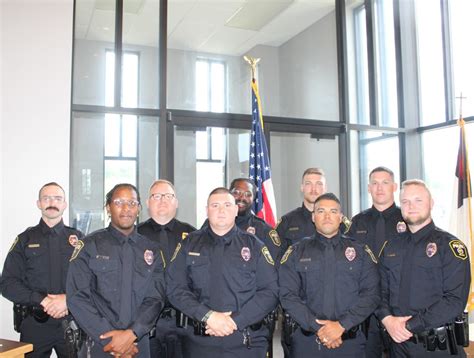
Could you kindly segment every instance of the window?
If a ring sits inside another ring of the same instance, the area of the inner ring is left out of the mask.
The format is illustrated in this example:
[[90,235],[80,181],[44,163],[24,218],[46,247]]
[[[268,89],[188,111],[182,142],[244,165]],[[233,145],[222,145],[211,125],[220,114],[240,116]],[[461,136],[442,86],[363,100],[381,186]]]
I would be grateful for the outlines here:
[[225,63],[221,61],[216,61],[204,59],[198,59],[196,62],[196,79],[195,83],[196,103],[196,109],[199,111],[222,112],[227,111],[226,100],[227,95],[226,86],[226,70]]

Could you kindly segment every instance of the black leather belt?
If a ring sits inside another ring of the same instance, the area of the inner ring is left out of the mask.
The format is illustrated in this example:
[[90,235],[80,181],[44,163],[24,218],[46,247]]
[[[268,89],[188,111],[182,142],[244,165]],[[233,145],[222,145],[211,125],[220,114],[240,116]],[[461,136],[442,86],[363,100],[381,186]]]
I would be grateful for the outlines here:
[[[347,331],[342,334],[341,338],[342,340],[346,340],[355,339],[359,330],[362,330],[362,328],[361,324],[358,325],[353,327]],[[316,332],[304,330],[304,329],[300,327],[301,331],[302,331],[303,335],[308,336],[312,336],[316,334]]]

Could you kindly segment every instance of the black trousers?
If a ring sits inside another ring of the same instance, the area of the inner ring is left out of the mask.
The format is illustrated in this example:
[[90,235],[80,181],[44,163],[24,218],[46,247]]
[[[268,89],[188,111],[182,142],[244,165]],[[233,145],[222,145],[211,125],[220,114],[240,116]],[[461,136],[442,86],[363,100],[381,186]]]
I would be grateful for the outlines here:
[[62,319],[54,319],[50,317],[45,323],[39,323],[31,316],[29,316],[22,321],[20,330],[21,332],[20,338],[21,342],[33,343],[33,351],[26,354],[26,357],[31,358],[39,358],[50,357],[53,349],[54,349],[58,358],[68,358],[67,349],[65,344],[63,328],[62,327]]
[[290,355],[291,358],[302,358],[325,357],[350,358],[364,358],[365,356],[366,337],[361,331],[357,332],[356,338],[352,339],[344,340],[340,347],[333,349],[327,349],[324,345],[316,343],[316,335],[307,336],[302,333],[301,329],[297,329],[293,334],[291,338]]
[[150,338],[150,353],[152,358],[182,358],[183,356],[182,350],[183,338],[187,331],[185,328],[176,328],[176,321],[175,317],[165,317],[159,319],[157,323],[155,337]]
[[379,321],[373,313],[369,318],[370,320],[369,328],[366,347],[366,358],[381,358],[384,351],[384,348],[382,338],[382,334]]
[[255,331],[249,330],[250,336],[250,349],[243,342],[244,339],[242,331],[236,331],[231,335],[224,337],[198,336],[193,334],[193,327],[188,327],[187,333],[183,338],[183,358],[265,358],[268,347],[268,340],[269,330],[262,326],[261,330]]
[[390,357],[399,358],[430,358],[447,357],[445,358],[454,357],[466,357],[464,349],[462,346],[458,346],[458,355],[450,355],[449,350],[442,351],[438,350],[432,351],[427,351],[421,342],[417,344],[410,341],[407,341],[400,344],[393,342],[390,350]]

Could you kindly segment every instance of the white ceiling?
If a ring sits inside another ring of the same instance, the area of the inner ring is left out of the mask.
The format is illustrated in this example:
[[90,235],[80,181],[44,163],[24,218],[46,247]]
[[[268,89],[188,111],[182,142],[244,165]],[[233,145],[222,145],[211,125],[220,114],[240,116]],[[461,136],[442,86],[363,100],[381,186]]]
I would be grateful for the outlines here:
[[[279,46],[334,10],[335,0],[170,0],[168,4],[168,48],[231,55],[241,55],[257,45]],[[125,43],[157,47],[158,41],[159,17],[159,0],[124,0],[125,13],[123,22],[124,30],[123,38]],[[114,42],[114,0],[76,0],[76,38],[91,40]]]

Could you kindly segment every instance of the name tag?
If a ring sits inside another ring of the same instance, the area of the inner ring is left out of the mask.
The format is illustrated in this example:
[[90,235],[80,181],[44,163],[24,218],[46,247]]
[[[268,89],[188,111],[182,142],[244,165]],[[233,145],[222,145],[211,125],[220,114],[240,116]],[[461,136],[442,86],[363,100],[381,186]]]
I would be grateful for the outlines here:
[[36,248],[40,247],[40,244],[30,244],[29,243],[28,248]]
[[292,231],[298,231],[299,229],[299,227],[291,227],[287,230]]
[[200,256],[200,253],[198,252],[189,252],[188,255],[193,256]]
[[359,234],[365,234],[368,232],[365,230],[357,230],[356,233]]
[[311,260],[311,258],[302,258],[298,261],[303,262],[310,262]]
[[109,256],[97,255],[96,254],[96,259],[109,260],[110,258]]

